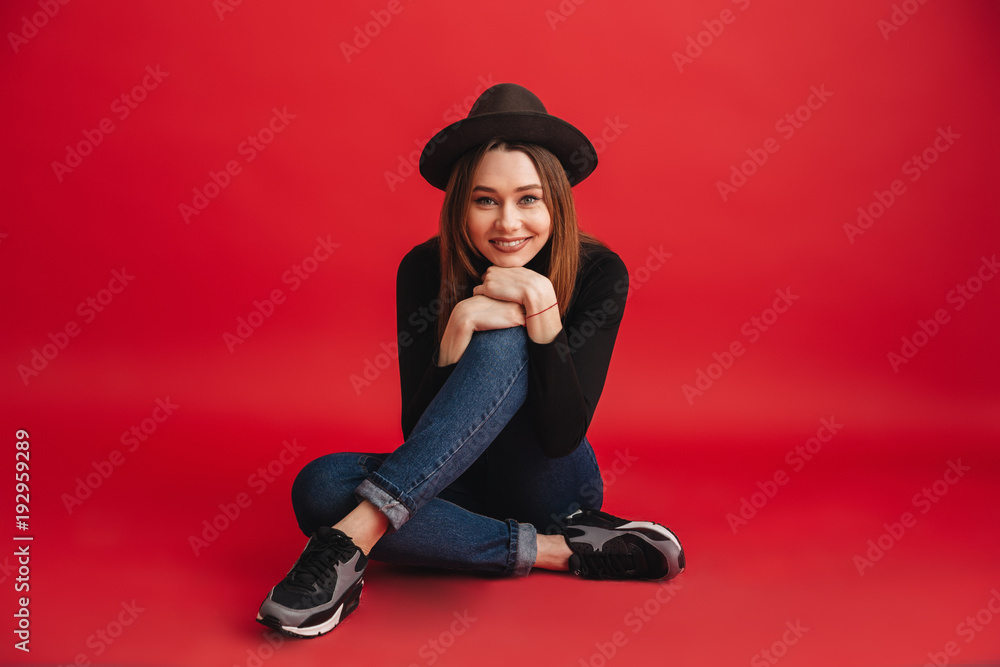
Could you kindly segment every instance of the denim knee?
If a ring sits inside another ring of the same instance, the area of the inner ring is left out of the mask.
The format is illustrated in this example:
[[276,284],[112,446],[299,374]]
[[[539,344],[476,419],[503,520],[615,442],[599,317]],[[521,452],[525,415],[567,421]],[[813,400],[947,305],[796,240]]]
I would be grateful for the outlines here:
[[293,482],[291,493],[292,505],[300,528],[308,537],[321,525],[333,525],[353,509],[359,502],[353,491],[368,474],[364,461],[371,456],[357,453],[333,453],[315,459],[304,466]]
[[477,331],[473,333],[473,337],[479,337],[487,340],[494,344],[506,346],[515,345],[526,340],[526,329],[522,326]]
[[525,327],[521,326],[509,327],[509,328],[478,331],[474,332],[468,349],[474,350],[474,354],[484,354],[494,358],[498,356],[511,355],[520,358],[526,355],[528,338]]

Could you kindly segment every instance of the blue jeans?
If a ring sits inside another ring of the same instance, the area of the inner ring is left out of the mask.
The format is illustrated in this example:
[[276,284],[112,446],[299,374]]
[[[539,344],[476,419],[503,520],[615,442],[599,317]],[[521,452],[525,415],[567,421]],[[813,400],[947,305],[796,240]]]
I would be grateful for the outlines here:
[[580,506],[601,507],[604,489],[593,450],[586,437],[572,454],[559,458],[546,457],[537,446],[518,446],[516,438],[505,437],[497,446],[491,446],[525,401],[527,393],[527,334],[523,327],[476,332],[451,375],[420,418],[407,440],[390,454],[335,453],[312,460],[299,473],[292,487],[293,506],[301,530],[309,536],[321,525],[332,526],[366,498],[389,518],[389,530],[371,551],[371,558],[386,562],[503,574],[527,575],[536,560],[536,532],[555,526]]

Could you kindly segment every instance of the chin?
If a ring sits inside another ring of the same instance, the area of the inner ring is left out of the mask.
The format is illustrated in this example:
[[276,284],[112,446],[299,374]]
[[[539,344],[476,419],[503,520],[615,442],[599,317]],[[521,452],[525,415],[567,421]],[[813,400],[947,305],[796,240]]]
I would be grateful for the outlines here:
[[484,253],[482,248],[479,252],[495,266],[506,268],[515,267],[521,267],[528,263],[537,255],[539,248],[532,248],[529,246],[534,245],[534,240],[527,248],[523,248],[520,252],[513,254],[504,253],[496,250],[490,244],[487,247],[488,252]]
[[499,253],[492,253],[492,255],[489,259],[493,265],[504,268],[522,267],[530,261],[534,255],[521,257],[508,255]]

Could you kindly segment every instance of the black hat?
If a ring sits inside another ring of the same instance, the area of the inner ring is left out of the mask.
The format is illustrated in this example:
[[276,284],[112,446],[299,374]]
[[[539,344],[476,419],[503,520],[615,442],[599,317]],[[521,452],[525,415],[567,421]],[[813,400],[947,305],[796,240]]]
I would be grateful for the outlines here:
[[592,173],[597,165],[597,156],[593,146],[583,133],[565,121],[548,113],[539,98],[522,86],[511,83],[500,83],[489,88],[477,99],[466,118],[444,128],[428,141],[421,154],[419,168],[421,175],[433,186],[442,190],[446,189],[452,167],[461,155],[473,148],[494,139],[498,139],[536,144],[552,152],[560,161],[571,185],[576,185]]

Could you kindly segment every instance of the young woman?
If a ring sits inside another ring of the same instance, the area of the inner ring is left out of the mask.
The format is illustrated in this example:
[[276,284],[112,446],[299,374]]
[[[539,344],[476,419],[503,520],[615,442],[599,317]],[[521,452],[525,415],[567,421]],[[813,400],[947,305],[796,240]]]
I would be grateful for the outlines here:
[[312,460],[297,476],[291,493],[299,526],[310,539],[297,562],[261,605],[257,620],[288,635],[312,638],[330,631],[358,606],[367,560],[523,576],[533,568],[570,571],[587,578],[665,579],[678,575],[685,567],[683,549],[674,533],[653,522],[623,520],[599,511],[604,497],[600,471],[586,433],[602,391],[625,303],[629,277],[621,259],[596,239],[578,230],[571,188],[595,170],[597,158],[592,145],[579,130],[548,113],[536,95],[516,84],[499,84],[482,93],[467,118],[444,129],[428,142],[421,157],[420,174],[445,193],[439,235],[413,248],[401,261],[397,277],[397,318],[404,443],[391,454],[334,453]]

